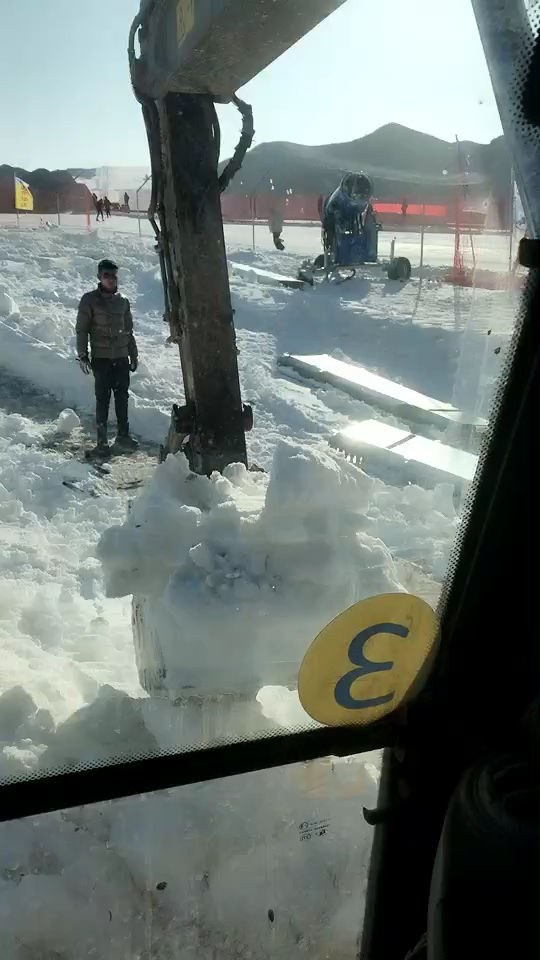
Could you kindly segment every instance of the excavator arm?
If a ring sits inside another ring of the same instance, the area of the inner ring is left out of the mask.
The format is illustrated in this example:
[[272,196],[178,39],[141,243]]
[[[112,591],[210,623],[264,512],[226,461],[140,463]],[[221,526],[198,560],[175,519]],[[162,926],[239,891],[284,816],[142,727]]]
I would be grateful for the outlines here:
[[[237,355],[219,196],[240,166],[254,134],[251,108],[236,97],[235,92],[345,1],[336,0],[144,0],[129,33],[129,58],[133,90],[142,107],[148,137],[152,176],[152,194],[148,215],[155,233],[165,297],[165,318],[170,330],[170,341],[179,346],[186,403],[173,406],[170,431],[163,453],[184,449],[194,472],[208,474],[233,462],[247,463],[245,432],[252,426],[252,411],[241,402]],[[214,103],[232,101],[242,115],[242,133],[235,153],[219,177],[219,126]],[[141,51],[137,57],[135,47],[137,40]]]
[[[186,402],[174,406],[165,454],[183,448],[195,473],[220,471],[231,462],[247,463],[245,432],[252,424],[252,411],[242,403],[219,195],[239,168],[254,135],[251,108],[236,97],[234,93],[344,2],[340,0],[142,0],[140,11],[132,24],[129,40],[129,58],[133,89],[142,107],[149,143],[152,174],[152,197],[148,215],[156,236],[165,298],[165,317],[170,329],[170,340],[179,346]],[[515,94],[524,68],[523,52],[532,52],[535,32],[524,0],[495,0],[497,16],[493,16],[493,0],[472,0],[506,137],[512,151],[515,173],[527,217],[529,237],[538,237],[540,146],[536,127],[515,106]],[[237,150],[219,177],[219,127],[214,102],[233,102],[242,115],[242,131]],[[531,111],[535,111],[538,64],[531,64]]]

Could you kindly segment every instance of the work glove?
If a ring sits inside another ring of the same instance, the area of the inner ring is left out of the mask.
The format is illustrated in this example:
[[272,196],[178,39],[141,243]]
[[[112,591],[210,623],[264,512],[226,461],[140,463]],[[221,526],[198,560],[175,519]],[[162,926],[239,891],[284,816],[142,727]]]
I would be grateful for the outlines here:
[[92,371],[90,361],[88,356],[78,357],[78,362],[81,370],[85,375],[89,375]]
[[132,357],[131,359],[130,357],[130,362],[129,366],[130,372],[134,373],[137,369],[138,365],[138,358],[136,357]]

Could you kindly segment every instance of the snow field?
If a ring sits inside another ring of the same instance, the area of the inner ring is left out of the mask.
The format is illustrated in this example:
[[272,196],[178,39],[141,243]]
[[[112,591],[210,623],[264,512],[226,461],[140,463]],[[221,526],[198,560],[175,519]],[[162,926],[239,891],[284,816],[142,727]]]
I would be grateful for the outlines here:
[[[406,579],[391,566],[396,561],[412,561],[436,582],[442,581],[459,521],[448,484],[431,489],[403,485],[397,475],[389,483],[363,474],[329,452],[325,440],[353,419],[378,418],[399,425],[398,421],[331,388],[295,382],[276,373],[275,358],[284,351],[325,352],[361,363],[381,374],[485,415],[509,337],[516,303],[514,295],[454,288],[435,282],[392,284],[377,275],[358,279],[340,287],[300,291],[265,287],[231,276],[243,397],[254,405],[255,428],[248,438],[250,460],[269,471],[278,450],[289,450],[291,463],[299,464],[305,455],[328,471],[354,477],[357,537],[381,543],[370,562],[359,562],[364,582],[369,565],[385,571],[379,584],[399,583]],[[3,365],[13,374],[26,377],[82,414],[93,411],[92,384],[74,361],[74,315],[79,296],[94,283],[96,263],[106,253],[121,264],[121,287],[132,302],[142,363],[132,379],[131,421],[137,433],[155,440],[165,435],[172,401],[181,398],[180,366],[176,348],[165,348],[166,332],[161,319],[162,299],[155,252],[148,241],[114,232],[0,229],[0,306],[0,348]],[[91,568],[84,576],[98,595],[103,586],[93,553],[100,535],[111,525],[118,542],[109,556],[108,580],[111,593],[148,592],[155,598],[166,589],[167,577],[184,569],[186,550],[202,590],[218,592],[215,535],[202,502],[173,503],[159,472],[135,509],[145,520],[135,537],[131,520],[120,530],[126,513],[122,502],[82,501],[80,494],[61,485],[61,502],[85,514],[80,556],[71,544],[72,563]],[[246,565],[247,579],[232,564],[225,585],[243,602],[260,603],[260,585],[254,586],[253,547],[245,543],[244,530],[258,529],[264,556],[265,479],[252,475],[219,480],[223,501],[216,505],[230,547]],[[299,257],[235,249],[234,257],[273,269],[295,270]],[[345,515],[337,505],[332,536],[320,537],[329,556],[337,571],[350,562],[345,548],[339,563],[339,530]],[[73,637],[80,635],[80,617],[75,612],[83,596],[80,586],[72,588]],[[17,471],[30,469],[31,451],[15,455],[22,468],[10,466],[13,485]],[[359,582],[349,590],[346,576],[337,606],[364,589]],[[120,539],[124,536],[141,561],[137,575]],[[284,504],[287,483],[302,485],[285,471],[286,482],[277,486]],[[16,509],[22,515],[27,503],[15,486]],[[249,523],[244,518],[239,498],[251,503]],[[37,522],[51,524],[38,499]],[[52,573],[49,594],[59,593],[57,573]],[[332,513],[330,492],[318,511]],[[66,715],[80,701],[66,695]],[[70,619],[65,604],[57,618],[65,623]],[[181,477],[183,468],[174,460],[170,469]],[[172,538],[169,517],[178,515]],[[282,576],[278,563],[273,561],[273,576]],[[310,535],[306,535],[303,550],[309,553]],[[99,659],[109,660],[99,643]],[[40,451],[41,460],[58,456]],[[379,590],[375,573],[371,592]],[[30,478],[26,490],[37,482]]]
[[[0,777],[9,778],[84,763],[169,750],[222,738],[308,725],[292,686],[301,656],[319,628],[354,600],[387,590],[420,589],[407,562],[418,564],[432,587],[442,580],[459,521],[449,484],[429,489],[371,478],[330,450],[325,440],[352,419],[383,418],[380,411],[327,387],[294,382],[277,374],[275,360],[280,352],[333,353],[429,394],[486,413],[515,318],[515,295],[450,288],[435,279],[392,285],[379,276],[361,277],[343,286],[297,292],[231,279],[243,397],[254,404],[255,428],[248,438],[250,458],[270,473],[248,473],[237,465],[210,479],[191,476],[181,455],[160,466],[127,515],[125,498],[100,488],[86,466],[45,448],[51,435],[77,428],[77,418],[93,410],[92,385],[74,362],[74,315],[79,296],[93,285],[97,260],[108,254],[121,264],[121,287],[132,302],[142,364],[132,380],[132,423],[137,433],[156,441],[166,433],[171,403],[181,398],[180,366],[176,349],[166,349],[157,261],[150,241],[116,233],[108,223],[106,231],[0,230],[0,366],[59,398],[58,414],[45,423],[14,413],[0,414],[0,636],[4,654],[0,676]],[[355,956],[370,836],[359,811],[375,802],[378,757],[364,756],[346,761],[321,761],[8,824],[0,827],[0,944],[5,960],[171,958],[289,957],[293,951],[318,958]],[[144,594],[147,623],[158,627],[168,662],[167,693],[176,695],[189,685],[201,694],[242,694],[248,699],[174,705],[164,698],[142,696],[133,652],[129,595]],[[235,258],[270,269],[291,271],[309,251],[253,254],[227,231]],[[301,841],[301,825],[329,822],[325,833]]]
[[[510,334],[516,297],[495,291],[470,291],[434,282],[393,284],[374,274],[335,288],[296,291],[262,286],[231,276],[243,397],[254,405],[255,428],[248,438],[250,460],[269,470],[276,450],[290,444],[322,461],[330,457],[325,440],[351,420],[375,417],[400,425],[395,419],[321,384],[307,385],[276,374],[275,357],[285,351],[331,352],[430,394],[485,415]],[[115,232],[0,229],[0,347],[3,365],[14,374],[24,376],[82,413],[93,411],[92,380],[83,376],[74,359],[74,317],[79,296],[94,283],[96,263],[106,252],[121,264],[121,287],[132,302],[141,361],[132,383],[131,419],[136,433],[154,440],[165,435],[171,403],[181,397],[181,372],[176,348],[165,348],[166,332],[161,319],[162,299],[155,252],[148,241]],[[449,485],[440,485],[434,490],[402,485],[398,476],[390,483],[370,478],[370,494],[362,499],[362,536],[380,540],[394,560],[406,560],[417,564],[436,581],[442,580],[459,522]],[[299,257],[235,249],[234,258],[271,268],[295,272]],[[147,557],[155,557],[155,543],[169,542],[167,512],[173,508],[169,497],[143,529],[154,538]],[[135,578],[120,549],[114,577],[124,579],[123,593],[146,588],[143,574]],[[89,541],[94,545],[106,526],[121,524],[125,517],[119,502],[107,522],[96,524]],[[261,514],[265,481],[249,479],[257,515]],[[88,514],[103,509],[96,503],[80,504],[80,495],[62,487],[62,496],[74,499]],[[221,509],[239,516],[238,483]],[[193,519],[187,549],[197,548],[200,520]],[[141,567],[159,579],[160,563],[148,562]],[[145,559],[144,537],[138,533],[138,552]],[[360,471],[356,471],[362,491],[368,481]],[[159,487],[143,496],[163,496]],[[233,590],[249,590],[242,580]],[[168,576],[175,563],[166,557]]]
[[[111,682],[133,693],[138,691],[137,675],[134,669],[128,603],[104,599],[100,566],[93,553],[100,534],[112,524],[122,522],[126,505],[118,498],[108,495],[95,498],[90,495],[93,486],[86,466],[39,447],[48,437],[77,418],[73,410],[60,417],[59,424],[39,425],[17,414],[0,414],[0,639],[3,654],[0,666],[0,689],[4,691],[19,685],[34,698],[37,708],[48,711],[57,723],[94,698],[101,684]],[[0,775],[6,773],[2,765],[11,743],[0,754]],[[13,770],[17,765],[10,754],[7,766]],[[24,765],[32,765],[37,757],[27,756]],[[79,490],[66,486],[64,482],[79,484]],[[7,744],[0,721],[0,740]]]
[[[472,237],[464,231],[461,236],[461,249],[466,265],[472,268],[475,261],[478,269],[507,273],[510,260],[510,241],[508,235],[500,233],[473,233]],[[319,224],[285,223],[283,235],[287,251],[301,257],[313,257],[321,252],[321,230]],[[419,267],[421,239],[420,231],[393,230],[390,226],[379,233],[379,256],[389,258],[392,239],[396,239],[395,254],[408,257],[414,267]],[[428,267],[449,269],[453,265],[455,237],[451,232],[438,233],[427,229],[424,238],[424,262]],[[143,237],[153,239],[153,231],[144,214],[139,221],[136,217],[116,216],[97,225],[93,214],[90,223],[90,230],[98,229],[101,236],[105,237],[120,233],[139,237],[139,227]],[[252,248],[253,230],[252,224],[224,223],[224,230],[228,250]],[[255,248],[258,253],[275,253],[275,248],[267,224],[258,222],[255,226]],[[43,217],[37,214],[26,214],[20,217],[21,230],[39,228],[41,221],[48,223],[52,232],[59,228],[55,217]],[[60,230],[87,232],[86,217],[79,214],[62,214]],[[15,231],[17,224],[15,214],[0,214],[0,226]],[[512,239],[512,247],[514,254],[524,230],[517,229]]]

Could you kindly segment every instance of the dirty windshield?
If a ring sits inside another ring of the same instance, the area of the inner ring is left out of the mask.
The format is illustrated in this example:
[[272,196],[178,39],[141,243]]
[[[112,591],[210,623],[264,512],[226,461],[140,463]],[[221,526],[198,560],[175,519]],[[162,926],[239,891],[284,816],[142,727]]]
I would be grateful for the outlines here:
[[[524,277],[516,252],[527,227],[509,143],[503,132],[473,6],[468,0],[360,3],[355,0],[255,0],[246,20],[242,1],[164,0],[70,1],[1,4],[0,296],[0,779],[4,782],[243,739],[377,719],[405,696],[423,657],[405,663],[400,610],[417,619],[422,650],[432,644],[436,610],[489,428],[491,405],[507,358]],[[284,768],[6,825],[0,830],[1,951],[4,958],[284,957],[299,949],[316,957],[355,957],[371,835],[359,811],[375,803],[380,757],[362,755]]]

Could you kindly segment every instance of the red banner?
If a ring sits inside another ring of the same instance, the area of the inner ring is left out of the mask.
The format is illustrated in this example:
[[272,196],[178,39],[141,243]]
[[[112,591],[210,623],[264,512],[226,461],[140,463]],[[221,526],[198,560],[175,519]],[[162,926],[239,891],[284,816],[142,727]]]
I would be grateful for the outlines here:
[[[227,221],[250,222],[254,219],[260,221],[267,221],[272,208],[278,209],[285,221],[295,221],[320,222],[319,207],[319,198],[314,195],[293,195],[276,197],[272,194],[262,194],[254,197],[225,195],[221,198],[223,219]],[[456,215],[455,204],[408,203],[404,214],[401,202],[385,202],[376,200],[373,205],[379,221],[384,225],[400,227],[411,227],[444,225],[449,226],[454,224]],[[483,213],[471,211],[461,211],[461,226],[479,228],[483,226],[485,217]]]

